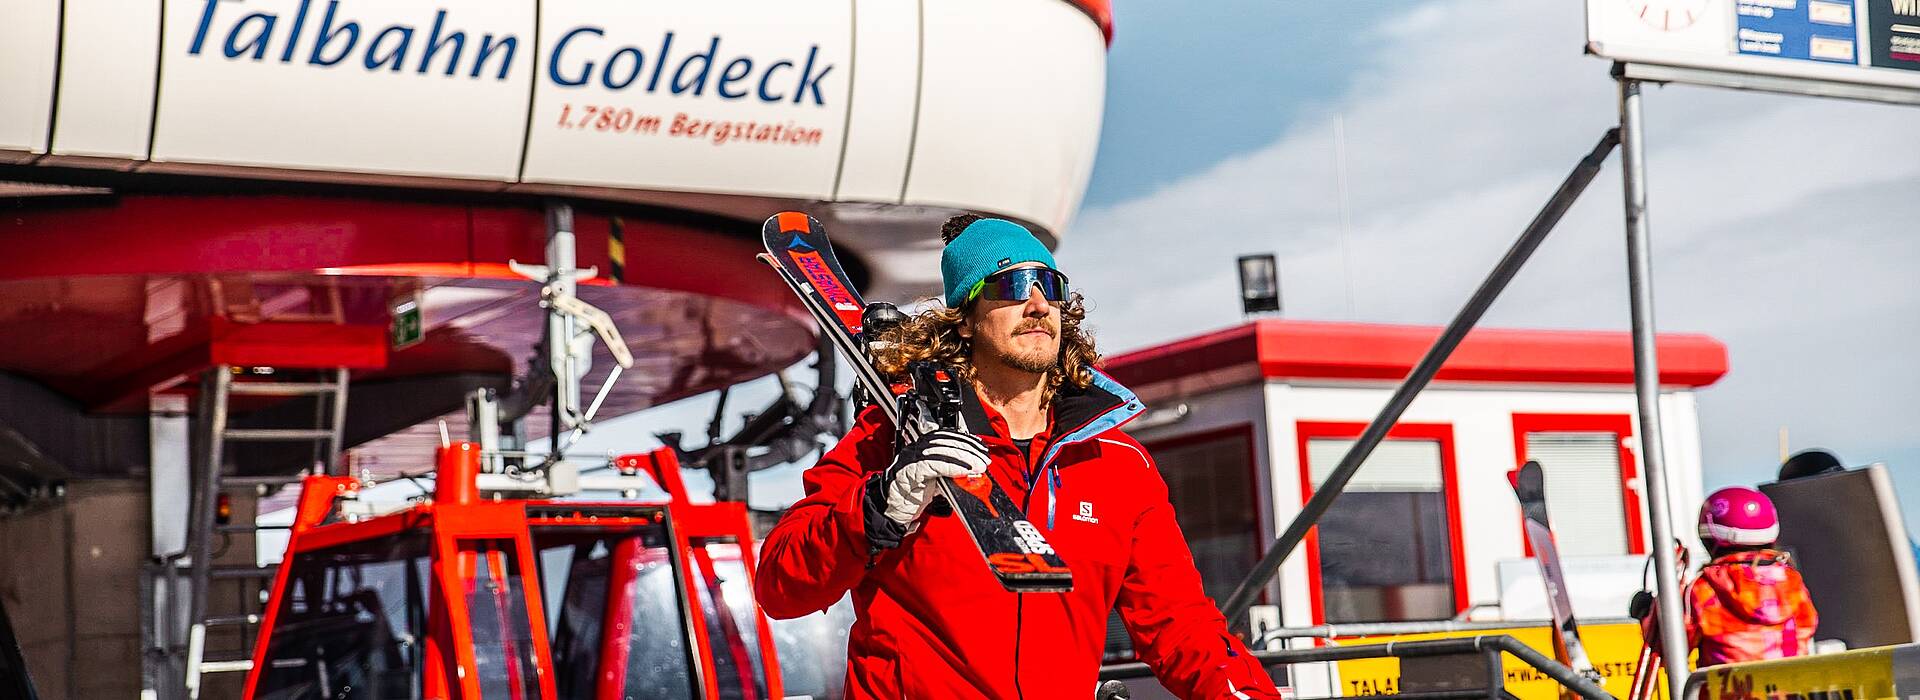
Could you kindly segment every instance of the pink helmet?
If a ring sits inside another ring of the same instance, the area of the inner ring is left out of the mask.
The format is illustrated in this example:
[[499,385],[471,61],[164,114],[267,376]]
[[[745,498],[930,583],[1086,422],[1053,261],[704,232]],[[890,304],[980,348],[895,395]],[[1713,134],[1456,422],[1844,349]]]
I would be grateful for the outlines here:
[[1720,489],[1709,496],[1703,504],[1699,518],[1698,533],[1701,539],[1709,545],[1769,545],[1778,539],[1779,523],[1774,505],[1766,495],[1754,489],[1736,486]]

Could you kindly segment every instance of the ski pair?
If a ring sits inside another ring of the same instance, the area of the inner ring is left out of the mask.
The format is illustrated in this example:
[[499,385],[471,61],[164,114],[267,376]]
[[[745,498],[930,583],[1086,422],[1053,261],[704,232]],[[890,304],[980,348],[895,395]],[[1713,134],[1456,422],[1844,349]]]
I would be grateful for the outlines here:
[[[1548,518],[1543,469],[1538,462],[1530,460],[1508,475],[1523,512],[1525,534],[1540,567],[1545,585],[1547,601],[1553,620],[1552,641],[1556,660],[1595,683],[1604,681],[1593,665],[1582,643],[1567,590],[1565,576]],[[1562,697],[1574,697],[1564,689]]]
[[[919,362],[910,368],[911,387],[903,397],[895,395],[864,349],[869,309],[837,260],[824,227],[817,220],[801,212],[782,212],[766,220],[761,234],[767,253],[757,257],[771,266],[797,295],[853,370],[859,386],[896,426],[903,444],[931,431],[943,428],[966,430],[959,408],[958,381],[943,368]],[[985,475],[940,480],[941,493],[1003,587],[1014,592],[1071,591],[1072,574],[1044,536],[1000,486]],[[875,316],[899,318],[889,305],[875,304]]]

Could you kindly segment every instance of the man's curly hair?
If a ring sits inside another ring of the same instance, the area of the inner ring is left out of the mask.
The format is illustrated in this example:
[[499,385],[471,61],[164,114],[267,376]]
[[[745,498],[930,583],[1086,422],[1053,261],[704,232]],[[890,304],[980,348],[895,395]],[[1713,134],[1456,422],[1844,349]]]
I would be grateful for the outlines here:
[[[958,308],[951,308],[937,303],[880,336],[873,350],[876,368],[894,382],[908,381],[906,368],[912,361],[929,360],[948,367],[970,384],[976,374],[971,362],[972,343],[960,335],[959,330],[977,302],[970,302]],[[1092,383],[1091,369],[1102,363],[1093,339],[1081,326],[1085,316],[1084,299],[1076,292],[1061,306],[1060,355],[1054,368],[1047,373],[1046,400],[1052,400],[1064,382],[1083,389]]]
[[943,224],[941,232],[942,244],[950,243],[972,223],[982,220],[984,217],[974,214],[960,214],[950,218]]

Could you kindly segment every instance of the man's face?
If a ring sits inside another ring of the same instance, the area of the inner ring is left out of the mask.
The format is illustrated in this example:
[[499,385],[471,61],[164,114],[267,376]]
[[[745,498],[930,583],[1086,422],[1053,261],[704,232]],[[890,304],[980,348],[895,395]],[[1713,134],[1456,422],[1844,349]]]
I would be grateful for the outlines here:
[[[1034,373],[1043,373],[1054,369],[1059,356],[1061,322],[1060,309],[1036,288],[1022,301],[978,299],[959,332],[972,342],[973,362],[977,367],[986,362],[997,362],[1007,367]],[[1044,267],[1037,263],[1026,263],[1015,268]]]

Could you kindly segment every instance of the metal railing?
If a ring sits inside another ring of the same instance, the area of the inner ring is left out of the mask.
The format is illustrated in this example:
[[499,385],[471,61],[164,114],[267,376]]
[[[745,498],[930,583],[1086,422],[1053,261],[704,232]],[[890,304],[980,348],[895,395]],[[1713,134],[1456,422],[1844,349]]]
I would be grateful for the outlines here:
[[[1423,690],[1400,693],[1394,697],[1413,699],[1487,698],[1491,700],[1503,700],[1505,696],[1498,655],[1503,652],[1511,655],[1585,700],[1617,700],[1600,686],[1508,635],[1484,635],[1449,639],[1394,642],[1364,645],[1261,651],[1253,651],[1253,656],[1265,666],[1378,658],[1422,658],[1476,654],[1487,654],[1491,677],[1481,687]],[[1136,662],[1108,666],[1102,669],[1100,680],[1122,680],[1151,677],[1152,673],[1146,664]]]
[[[1475,631],[1510,630],[1529,628],[1551,629],[1553,621],[1545,619],[1523,620],[1450,620],[1346,623],[1270,629],[1263,632],[1250,646],[1263,649],[1269,641],[1302,638],[1329,639],[1339,637],[1366,637],[1413,634],[1451,633]],[[1637,624],[1636,620],[1626,617],[1610,618],[1582,619],[1580,624],[1584,627],[1619,624]]]

